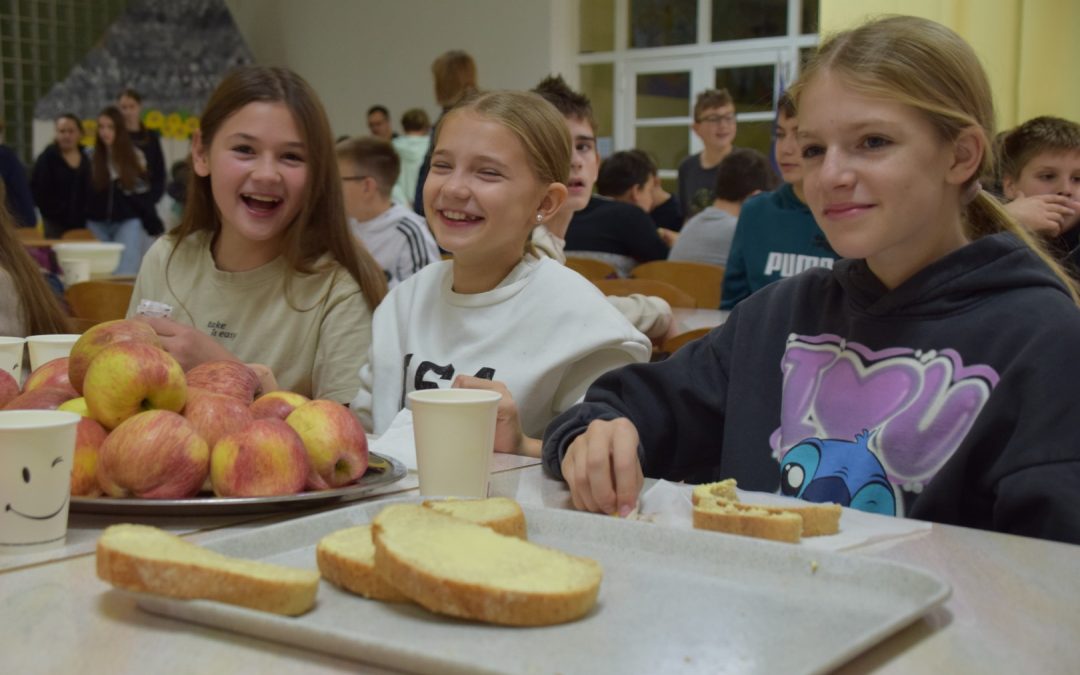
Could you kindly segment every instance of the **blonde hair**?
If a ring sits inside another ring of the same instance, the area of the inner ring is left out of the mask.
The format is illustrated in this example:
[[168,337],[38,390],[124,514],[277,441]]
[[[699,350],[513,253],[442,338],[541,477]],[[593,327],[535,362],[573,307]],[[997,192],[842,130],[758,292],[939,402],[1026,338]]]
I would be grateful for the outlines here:
[[[813,80],[825,73],[835,75],[860,94],[874,98],[894,101],[911,107],[923,113],[944,140],[955,140],[964,130],[973,129],[982,136],[984,149],[980,165],[964,187],[973,188],[980,175],[992,175],[993,163],[990,141],[994,136],[994,112],[990,84],[976,54],[963,39],[947,27],[926,19],[908,16],[889,16],[832,36],[823,44],[790,90],[797,106],[802,93]],[[1080,293],[1075,282],[1033,236],[1010,216],[992,195],[977,189],[974,198],[963,207],[965,234],[973,240],[989,234],[1008,231],[1029,246],[1063,283],[1076,304],[1080,304]]]

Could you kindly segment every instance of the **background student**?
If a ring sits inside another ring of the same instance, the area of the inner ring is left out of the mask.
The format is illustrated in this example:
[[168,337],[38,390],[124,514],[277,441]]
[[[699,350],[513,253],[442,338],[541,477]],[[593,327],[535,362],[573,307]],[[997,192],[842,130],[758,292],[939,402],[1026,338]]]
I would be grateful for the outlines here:
[[567,480],[575,506],[586,510],[627,513],[635,504],[643,475],[695,482],[734,476],[740,486],[875,512],[1080,543],[1080,432],[1072,415],[1080,389],[1080,364],[1071,354],[1080,337],[1076,285],[977,181],[989,166],[994,114],[989,83],[972,49],[950,30],[926,19],[892,16],[830,38],[803,72],[795,89],[807,200],[834,248],[845,257],[832,270],[816,269],[765,288],[738,306],[724,325],[660,363],[625,367],[600,378],[582,403],[556,419],[544,434],[544,467]]
[[163,222],[157,214],[156,207],[164,194],[167,177],[163,150],[159,132],[149,129],[143,124],[141,115],[142,99],[139,93],[131,88],[126,88],[119,95],[117,105],[124,119],[124,125],[133,144],[143,154],[148,180],[148,195],[138,204],[142,209],[140,216],[147,234],[152,237],[160,235],[164,230]]
[[704,144],[703,151],[685,158],[678,167],[678,198],[683,210],[684,220],[688,219],[711,204],[715,197],[716,171],[720,162],[733,148],[737,130],[736,112],[733,100],[727,89],[709,89],[700,93],[696,98],[693,111],[694,120],[691,127]]
[[59,116],[55,121],[55,139],[39,156],[34,165],[30,182],[33,194],[42,216],[45,238],[58,239],[68,230],[84,228],[86,223],[86,194],[89,183],[90,169],[90,159],[79,143],[84,132],[80,120],[72,112]]
[[5,124],[4,120],[0,118],[0,181],[5,187],[6,198],[3,203],[13,218],[17,227],[35,227],[37,220],[34,203],[25,167],[17,155],[4,141]]
[[725,270],[720,309],[729,310],[756,291],[773,282],[792,276],[812,267],[831,267],[837,257],[806,203],[803,185],[803,164],[796,136],[798,125],[795,107],[789,94],[785,93],[778,102],[774,149],[776,163],[785,183],[777,190],[747,200],[740,211]]
[[275,386],[308,396],[348,402],[358,387],[357,371],[366,361],[370,339],[370,316],[387,289],[379,266],[348,232],[330,128],[324,109],[309,84],[290,70],[275,67],[245,66],[230,72],[213,92],[204,110],[192,145],[193,175],[180,225],[153,245],[136,282],[128,315],[134,315],[142,298],[173,305],[172,319],[145,318],[185,370],[206,361],[228,359],[260,364],[264,390]]
[[721,266],[727,265],[728,257],[742,205],[745,200],[758,193],[776,188],[777,180],[767,158],[756,150],[740,148],[732,151],[720,163],[717,173],[716,198],[712,205],[697,214],[685,224],[669,255],[669,260],[698,262]]
[[422,108],[412,108],[404,112],[401,119],[403,134],[394,138],[391,142],[401,161],[401,169],[393,190],[392,197],[394,202],[412,208],[412,199],[416,192],[417,182],[421,167],[430,147],[430,137],[431,125],[427,114]]
[[405,404],[406,395],[412,390],[455,386],[498,390],[504,395],[495,450],[539,455],[539,435],[554,416],[576,403],[599,374],[621,365],[647,360],[651,350],[647,338],[634,329],[587,279],[548,258],[536,258],[529,246],[532,230],[558,211],[566,199],[571,147],[566,125],[556,109],[536,95],[520,92],[490,92],[464,102],[446,114],[436,129],[430,171],[424,189],[425,213],[440,246],[454,254],[452,259],[429,265],[393,289],[374,315],[371,356],[361,375],[363,383],[351,407],[373,423],[374,433],[382,433]]
[[30,335],[71,333],[73,329],[55,294],[46,281],[38,264],[29,254],[16,233],[16,222],[4,205],[4,185],[0,181],[0,336],[25,337]]
[[393,287],[428,264],[440,259],[439,251],[425,220],[406,206],[391,201],[391,193],[400,169],[399,158],[390,142],[372,137],[345,141],[337,146],[336,153],[350,232],[364,245],[384,271],[389,286]]

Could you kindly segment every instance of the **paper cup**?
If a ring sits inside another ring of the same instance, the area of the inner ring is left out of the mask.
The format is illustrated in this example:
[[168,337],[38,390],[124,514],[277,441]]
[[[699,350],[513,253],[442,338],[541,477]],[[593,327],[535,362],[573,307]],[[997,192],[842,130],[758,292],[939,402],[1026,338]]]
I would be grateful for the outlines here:
[[59,547],[64,544],[67,530],[71,480],[77,425],[81,416],[69,412],[45,410],[20,410],[16,411],[0,411],[0,491],[6,506],[0,513],[0,554],[19,554]]
[[77,334],[56,334],[54,335],[42,335],[30,336],[25,339],[28,347],[31,371],[52,360],[69,356],[72,347],[81,335]]
[[472,498],[487,498],[491,457],[493,453],[497,409],[501,396],[498,392],[467,389],[426,389],[408,393],[408,399],[412,410],[420,494],[426,496],[454,496]]
[[91,261],[87,259],[70,258],[61,260],[61,266],[63,270],[64,274],[63,278],[65,286],[69,287],[75,284],[90,280],[91,276]]
[[21,384],[24,346],[26,341],[23,337],[0,337],[0,368],[13,376],[17,383]]

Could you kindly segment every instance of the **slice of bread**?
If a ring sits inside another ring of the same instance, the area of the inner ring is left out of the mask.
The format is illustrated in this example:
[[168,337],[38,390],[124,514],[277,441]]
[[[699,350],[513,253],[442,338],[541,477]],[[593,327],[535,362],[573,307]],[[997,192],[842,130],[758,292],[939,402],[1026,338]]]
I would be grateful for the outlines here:
[[456,499],[423,501],[423,506],[459,518],[485,526],[498,533],[523,539],[527,539],[525,516],[520,506],[515,500],[503,497],[492,497],[494,498],[466,500]]
[[348,591],[370,599],[391,602],[409,602],[408,598],[399,592],[376,573],[374,561],[375,550],[372,538],[372,528],[369,524],[339,530],[322,538],[316,548],[316,559],[319,570],[324,578]]
[[749,505],[725,500],[703,499],[693,509],[693,528],[703,529],[792,543],[798,543],[801,539],[803,520],[800,515],[779,509]]
[[698,485],[694,487],[692,494],[692,504],[696,506],[701,500],[706,499],[718,498],[733,502],[738,502],[739,498],[736,489],[736,481],[733,477],[725,480],[717,482]]
[[121,524],[107,527],[98,540],[96,556],[97,573],[100,578],[120,588],[184,599],[209,599],[274,613],[292,616],[303,614],[313,607],[319,582],[319,574],[313,570],[304,570],[226,556],[198,546],[157,528],[141,525]]
[[413,601],[434,612],[504,625],[533,626],[556,624],[574,620],[587,614],[595,604],[602,576],[601,565],[590,559],[574,556],[512,537],[498,534],[489,529],[419,505],[398,504],[389,506],[379,513],[373,523],[376,569],[381,576]]

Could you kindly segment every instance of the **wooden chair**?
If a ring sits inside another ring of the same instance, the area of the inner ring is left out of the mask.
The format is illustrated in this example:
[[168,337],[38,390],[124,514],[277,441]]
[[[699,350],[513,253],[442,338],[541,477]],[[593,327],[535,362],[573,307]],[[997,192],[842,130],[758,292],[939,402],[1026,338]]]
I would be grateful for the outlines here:
[[608,263],[595,259],[572,256],[567,256],[565,266],[576,271],[587,279],[592,280],[616,278],[618,276],[615,267]]
[[68,230],[61,235],[61,239],[67,241],[97,241],[95,236],[88,228],[78,228],[74,229]]
[[96,324],[111,320],[125,318],[134,288],[132,283],[113,281],[92,280],[73,284],[66,289],[65,296],[77,326],[83,330]]
[[21,241],[37,241],[42,239],[42,233],[35,227],[16,227],[14,228],[17,238]]
[[626,296],[634,294],[640,294],[660,297],[667,301],[672,307],[680,307],[695,308],[697,304],[693,296],[686,292],[668,283],[647,279],[599,279],[591,281],[606,295]]
[[697,328],[674,336],[664,341],[659,347],[660,351],[670,354],[689,343],[704,336],[712,330],[711,328]]
[[649,279],[666,282],[679,288],[696,298],[698,308],[719,308],[725,267],[694,262],[660,260],[644,263],[635,267],[632,272],[632,278]]

